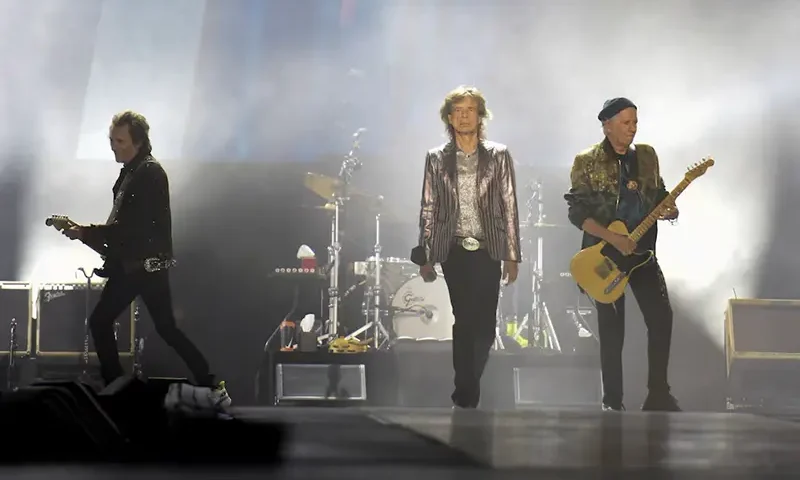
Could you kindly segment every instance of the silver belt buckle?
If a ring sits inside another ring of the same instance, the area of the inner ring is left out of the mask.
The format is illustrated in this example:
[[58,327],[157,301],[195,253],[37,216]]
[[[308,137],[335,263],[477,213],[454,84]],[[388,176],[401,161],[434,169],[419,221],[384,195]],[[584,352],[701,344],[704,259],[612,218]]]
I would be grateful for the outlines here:
[[463,238],[461,244],[464,249],[471,252],[476,251],[480,248],[480,242],[476,239],[472,237]]

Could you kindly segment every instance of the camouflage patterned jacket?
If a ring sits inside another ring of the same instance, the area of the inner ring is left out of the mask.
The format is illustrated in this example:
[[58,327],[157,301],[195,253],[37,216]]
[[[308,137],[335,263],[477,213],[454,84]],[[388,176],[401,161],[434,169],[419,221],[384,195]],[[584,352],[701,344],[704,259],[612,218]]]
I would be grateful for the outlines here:
[[[619,196],[620,169],[616,154],[608,142],[605,140],[581,152],[575,158],[571,173],[571,187],[568,193],[564,196],[569,206],[568,215],[570,222],[580,229],[587,218],[591,218],[603,226],[607,226],[616,219],[616,213]],[[649,212],[663,200],[668,194],[660,173],[658,158],[654,148],[645,144],[635,144],[637,158],[639,190],[645,212]],[[584,233],[582,249],[597,243],[599,239]],[[656,225],[651,229],[655,235]]]

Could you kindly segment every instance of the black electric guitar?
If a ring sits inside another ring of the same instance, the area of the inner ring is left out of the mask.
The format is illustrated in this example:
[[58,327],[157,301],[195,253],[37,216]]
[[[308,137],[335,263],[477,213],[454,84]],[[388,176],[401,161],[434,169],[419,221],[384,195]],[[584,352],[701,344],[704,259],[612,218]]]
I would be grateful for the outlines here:
[[[109,252],[108,245],[94,241],[93,239],[81,239],[80,241],[100,255],[104,262],[103,268],[95,269],[95,275],[103,278],[107,278],[113,273],[121,271],[127,273],[131,273],[139,270],[143,270],[150,273],[168,269],[173,267],[178,263],[173,259],[149,258],[142,261],[126,262],[121,262],[109,256]],[[52,215],[45,220],[45,225],[54,228],[59,231],[63,231],[75,227],[82,226],[65,215]]]

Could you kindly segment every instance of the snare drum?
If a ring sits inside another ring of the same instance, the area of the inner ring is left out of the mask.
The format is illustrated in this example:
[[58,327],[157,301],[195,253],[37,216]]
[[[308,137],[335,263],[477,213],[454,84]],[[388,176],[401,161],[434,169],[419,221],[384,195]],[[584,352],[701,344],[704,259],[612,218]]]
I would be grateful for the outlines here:
[[394,332],[398,339],[431,340],[451,340],[454,318],[448,290],[444,277],[440,274],[435,281],[428,283],[418,276],[407,281],[397,290],[392,299],[391,306],[392,320]]

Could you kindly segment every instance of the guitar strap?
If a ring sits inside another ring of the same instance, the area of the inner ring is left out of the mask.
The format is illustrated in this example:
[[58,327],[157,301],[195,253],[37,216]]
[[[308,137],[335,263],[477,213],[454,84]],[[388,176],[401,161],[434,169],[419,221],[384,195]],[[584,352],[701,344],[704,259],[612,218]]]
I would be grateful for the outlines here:
[[628,155],[627,156],[627,165],[625,166],[626,172],[628,179],[633,180],[640,183],[638,172],[639,170],[639,166],[638,157],[636,149],[636,145],[632,145]]
[[108,225],[114,223],[121,207],[126,190],[133,178],[135,173],[140,167],[148,161],[146,160],[138,164],[133,170],[131,170],[125,174],[121,181],[115,197],[113,206],[106,223]]

